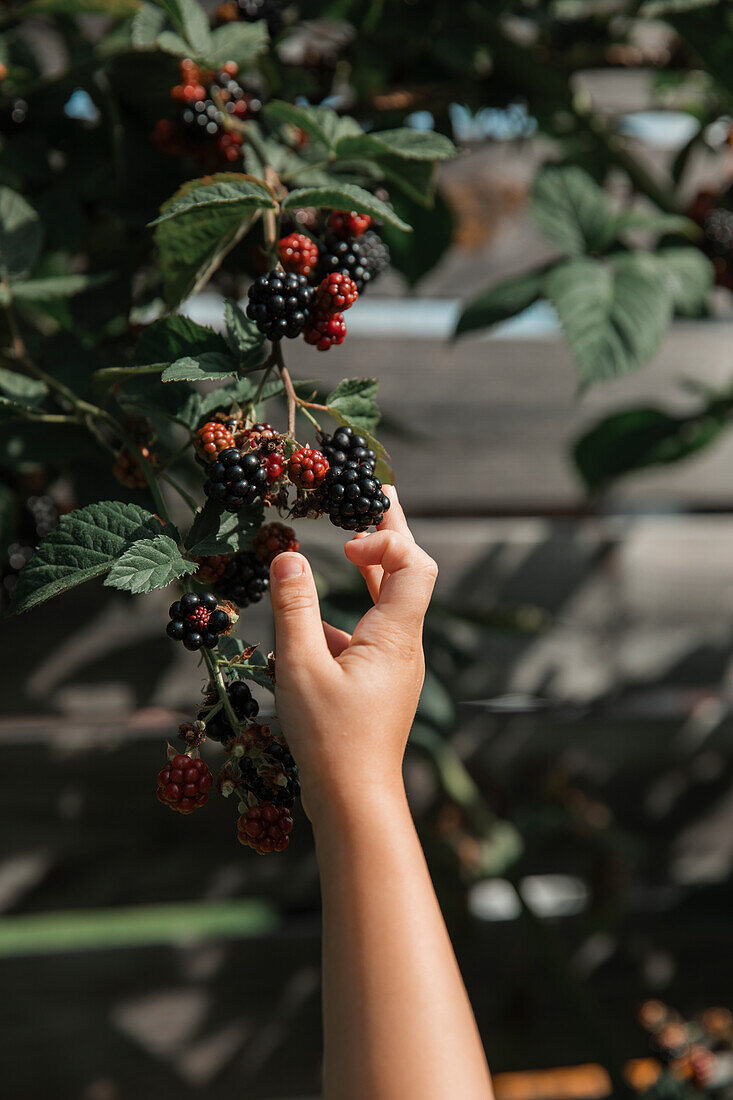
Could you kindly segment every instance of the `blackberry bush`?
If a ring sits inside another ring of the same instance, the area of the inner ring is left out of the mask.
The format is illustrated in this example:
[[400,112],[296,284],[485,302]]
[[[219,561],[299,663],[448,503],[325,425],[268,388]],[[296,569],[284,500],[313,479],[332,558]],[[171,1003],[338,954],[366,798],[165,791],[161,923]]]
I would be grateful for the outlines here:
[[[236,798],[240,837],[260,853],[286,847],[300,785],[284,732],[258,723],[259,707],[247,681],[272,689],[274,664],[233,632],[269,588],[269,566],[276,554],[299,548],[296,519],[324,515],[348,531],[379,523],[387,506],[376,471],[389,475],[385,452],[370,433],[379,420],[374,379],[347,379],[320,395],[317,383],[293,380],[285,357],[289,340],[303,336],[302,354],[339,347],[346,339],[345,313],[387,260],[374,223],[406,234],[410,228],[383,198],[384,150],[376,142],[354,158],[334,135],[359,136],[359,120],[301,103],[298,65],[267,43],[284,28],[277,0],[229,0],[210,18],[197,0],[180,5],[151,0],[110,19],[91,44],[83,16],[51,4],[43,19],[58,29],[75,67],[48,81],[27,48],[26,8],[18,4],[0,31],[2,146],[13,169],[0,193],[2,259],[0,403],[4,414],[3,490],[23,498],[1,503],[4,519],[31,494],[37,444],[52,468],[94,472],[80,482],[88,504],[39,524],[32,535],[9,534],[2,584],[12,612],[23,612],[93,576],[135,596],[171,587],[166,633],[192,652],[205,694],[197,715],[178,729],[187,753],[174,753],[158,776],[158,799],[179,813],[190,813],[208,799],[212,774],[196,754],[201,743],[229,754],[216,786]],[[454,152],[442,135],[397,128],[388,136],[390,185],[430,208],[435,164]],[[66,225],[66,204],[38,181],[39,165],[53,165],[54,179],[84,179],[83,240]],[[177,309],[208,285],[225,295],[223,326],[204,327]],[[88,96],[100,118],[74,118],[70,88]],[[329,187],[309,187],[306,174],[320,161],[328,163]],[[71,309],[65,299],[94,291],[93,312]],[[309,86],[318,93],[320,57],[310,58]],[[93,484],[107,484],[108,499],[88,499]],[[131,64],[119,54],[133,53],[138,87],[130,87]],[[179,76],[159,81],[173,55]],[[84,364],[56,378],[54,363]],[[48,121],[47,141],[37,129],[37,119]]]

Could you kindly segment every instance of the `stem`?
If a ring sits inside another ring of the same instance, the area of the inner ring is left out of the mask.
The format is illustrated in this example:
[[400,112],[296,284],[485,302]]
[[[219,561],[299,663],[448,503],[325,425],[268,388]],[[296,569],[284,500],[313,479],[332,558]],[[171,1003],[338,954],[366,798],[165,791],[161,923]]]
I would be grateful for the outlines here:
[[228,696],[220,668],[211,651],[207,649],[202,649],[203,655],[209,672],[211,681],[215,684],[225,712],[235,734],[239,731],[239,721],[235,714]]
[[298,401],[290,375],[284,363],[282,356],[281,341],[275,341],[273,344],[273,350],[276,364],[287,395],[288,409],[288,435],[294,438],[295,432],[295,422],[296,408]]

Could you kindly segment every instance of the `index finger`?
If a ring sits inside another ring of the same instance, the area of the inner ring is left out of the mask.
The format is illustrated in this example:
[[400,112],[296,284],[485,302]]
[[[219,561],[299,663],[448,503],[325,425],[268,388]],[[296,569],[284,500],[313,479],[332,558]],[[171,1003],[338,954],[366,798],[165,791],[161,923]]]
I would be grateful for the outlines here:
[[348,559],[361,568],[368,566],[381,566],[385,574],[376,606],[366,614],[353,634],[354,642],[360,640],[368,629],[377,624],[382,629],[395,625],[413,631],[420,628],[431,597],[438,571],[436,563],[410,538],[396,530],[382,529],[346,544],[345,551]]

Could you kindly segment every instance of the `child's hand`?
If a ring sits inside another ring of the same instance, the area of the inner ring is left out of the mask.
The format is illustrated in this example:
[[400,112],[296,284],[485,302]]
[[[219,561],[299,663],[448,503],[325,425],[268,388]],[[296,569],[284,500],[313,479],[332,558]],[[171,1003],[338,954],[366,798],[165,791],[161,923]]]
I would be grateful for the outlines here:
[[377,533],[357,536],[345,545],[345,553],[365,578],[374,602],[351,636],[322,622],[317,594],[308,561],[298,553],[283,553],[274,560],[271,569],[271,591],[276,631],[276,710],[299,768],[304,808],[315,825],[324,818],[341,815],[368,802],[373,810],[378,802],[402,792],[402,758],[424,678],[422,625],[437,575],[437,565],[415,544],[393,487],[386,487],[392,505]]

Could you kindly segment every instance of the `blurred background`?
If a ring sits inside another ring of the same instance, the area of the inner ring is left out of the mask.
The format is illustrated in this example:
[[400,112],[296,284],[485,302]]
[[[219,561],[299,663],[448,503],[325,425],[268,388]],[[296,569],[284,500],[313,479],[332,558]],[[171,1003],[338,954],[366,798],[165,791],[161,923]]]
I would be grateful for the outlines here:
[[[454,139],[462,154],[441,167],[433,210],[398,198],[418,229],[413,247],[391,234],[393,267],[350,313],[349,343],[316,361],[320,380],[379,376],[384,441],[417,539],[437,559],[442,573],[426,632],[428,676],[405,767],[411,803],[502,1098],[733,1095],[733,957],[729,952],[733,876],[733,355],[733,12],[729,4],[694,0],[418,0],[303,0],[274,28],[281,95],[328,102],[370,126],[433,126]],[[164,813],[153,794],[165,744],[201,699],[190,656],[163,636],[167,593],[130,598],[95,581],[17,619],[5,619],[2,634],[0,926],[3,1092],[10,1100],[117,1100],[182,1097],[312,1100],[319,1094],[319,888],[310,831],[300,810],[289,851],[263,861],[235,845],[229,805],[217,799],[192,820]],[[176,78],[176,62],[161,54],[135,54],[128,37],[136,0],[10,0],[0,11],[0,182],[27,195],[45,222],[48,275],[71,256],[116,274],[104,287],[66,302],[27,303],[62,377],[83,376],[91,347],[114,333],[133,272],[138,282],[135,323],[145,320],[144,268],[152,246],[146,224],[190,170],[150,141]],[[111,476],[80,440],[74,450],[51,428],[5,422],[0,440],[0,549],[5,597],[35,545],[65,511],[99,497]],[[364,595],[345,566],[340,532],[304,522],[300,542],[316,568],[326,616],[346,626],[364,609]],[[244,262],[236,250],[212,285],[183,309],[202,323],[216,324]],[[240,634],[271,648],[267,601],[248,611]],[[313,352],[298,342],[290,355],[294,375],[313,377]]]

